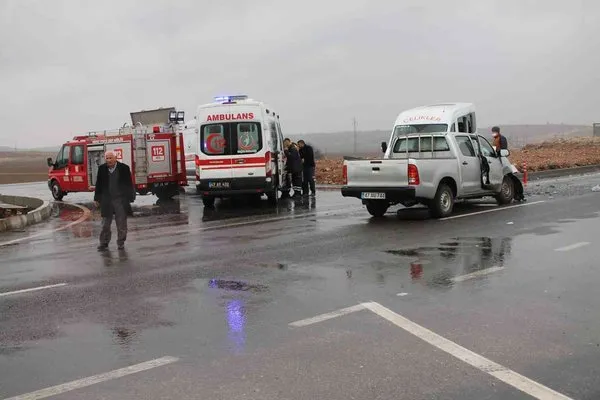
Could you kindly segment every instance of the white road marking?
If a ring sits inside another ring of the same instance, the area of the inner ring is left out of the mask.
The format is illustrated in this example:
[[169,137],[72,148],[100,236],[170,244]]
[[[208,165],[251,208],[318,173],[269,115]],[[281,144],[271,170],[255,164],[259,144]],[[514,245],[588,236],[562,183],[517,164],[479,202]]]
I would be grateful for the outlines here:
[[66,225],[52,230],[40,232],[36,234],[31,235],[21,238],[12,240],[5,242],[0,243],[0,247],[9,245],[13,244],[38,237],[49,235],[59,231],[67,229],[82,222],[88,218],[91,213],[89,209],[85,207],[78,204],[72,203],[65,203],[74,206],[81,209],[83,211],[83,215],[78,219]]
[[406,296],[409,294],[405,292],[401,292],[403,293],[398,293],[397,296],[402,297]]
[[590,244],[589,242],[580,242],[571,245],[555,249],[555,251],[560,252],[564,252],[569,251],[582,247],[586,246]]
[[375,302],[362,303],[363,306],[381,317],[439,349],[482,371],[491,375],[505,383],[535,398],[542,400],[573,400],[568,397],[511,370],[461,346],[415,323]]
[[470,213],[441,218],[438,220],[441,221],[461,218],[468,217],[481,214],[501,211],[509,209],[534,205],[543,203],[546,201],[543,200],[529,203],[518,204],[510,206],[500,207],[498,206],[497,208]]
[[6,399],[4,400],[34,400],[46,398],[86,387],[103,382],[119,378],[169,364],[176,362],[179,358],[171,357],[160,358],[109,372],[77,380],[26,394],[20,395]]
[[472,279],[490,274],[496,272],[506,269],[503,267],[491,267],[489,268],[483,269],[475,272],[455,277],[451,278],[451,281],[456,283],[459,282],[463,282]]
[[293,322],[288,325],[296,327],[302,327],[321,322],[338,317],[349,314],[353,312],[359,311],[365,309],[362,304],[357,305],[341,309],[331,312],[319,315],[314,317]]
[[59,283],[61,284],[56,284],[38,287],[19,290],[15,291],[7,292],[0,293],[0,297],[13,295],[31,292],[48,289],[52,288],[63,287],[67,285],[67,283]]

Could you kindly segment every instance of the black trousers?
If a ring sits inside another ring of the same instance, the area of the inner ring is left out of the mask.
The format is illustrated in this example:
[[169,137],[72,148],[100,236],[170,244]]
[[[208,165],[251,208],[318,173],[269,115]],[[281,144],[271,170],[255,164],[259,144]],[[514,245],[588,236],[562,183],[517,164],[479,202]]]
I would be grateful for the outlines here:
[[308,194],[308,191],[309,187],[312,194],[316,194],[315,179],[315,167],[304,167],[303,170],[303,177],[302,190],[303,194]]
[[115,220],[117,229],[117,244],[120,245],[124,244],[127,236],[127,211],[122,200],[123,199],[112,199],[111,203],[114,214],[110,214],[110,216],[102,218],[102,227],[99,239],[101,245],[108,245],[111,240],[111,227],[113,219],[113,215]]

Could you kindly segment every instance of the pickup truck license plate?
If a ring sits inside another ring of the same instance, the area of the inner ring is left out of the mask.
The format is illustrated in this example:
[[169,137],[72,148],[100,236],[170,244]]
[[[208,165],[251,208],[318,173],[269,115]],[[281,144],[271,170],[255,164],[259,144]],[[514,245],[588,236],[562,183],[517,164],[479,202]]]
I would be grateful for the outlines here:
[[222,181],[218,182],[209,182],[209,184],[208,185],[210,189],[226,189],[230,188],[230,184],[229,182],[225,182]]
[[386,197],[385,193],[375,192],[362,192],[362,196],[361,194],[362,199],[385,199]]

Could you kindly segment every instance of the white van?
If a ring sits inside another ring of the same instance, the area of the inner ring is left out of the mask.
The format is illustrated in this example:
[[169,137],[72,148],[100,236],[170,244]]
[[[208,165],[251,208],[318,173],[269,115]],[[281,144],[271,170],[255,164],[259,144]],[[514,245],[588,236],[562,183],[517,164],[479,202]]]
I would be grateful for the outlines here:
[[283,147],[283,139],[278,114],[270,107],[262,102],[250,99],[245,95],[217,97],[214,102],[198,106],[196,118],[198,141],[198,147],[196,153],[196,166],[197,192],[202,195],[205,206],[212,207],[216,197],[229,197],[241,195],[252,195],[261,196],[265,193],[272,204],[277,204],[279,190],[284,184],[285,155]]

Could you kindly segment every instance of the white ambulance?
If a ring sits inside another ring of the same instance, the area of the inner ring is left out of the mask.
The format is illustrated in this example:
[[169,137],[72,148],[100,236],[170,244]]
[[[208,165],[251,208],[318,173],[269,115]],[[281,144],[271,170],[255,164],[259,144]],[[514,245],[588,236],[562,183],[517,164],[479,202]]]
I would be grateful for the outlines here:
[[196,115],[196,126],[198,137],[198,148],[196,152],[196,182],[197,192],[202,195],[205,206],[212,207],[216,197],[228,197],[244,195],[253,195],[259,197],[265,194],[271,204],[277,204],[279,193],[284,184],[285,169],[285,157],[282,133],[278,114],[267,104],[249,98],[245,95],[216,97],[214,102],[199,106]]

